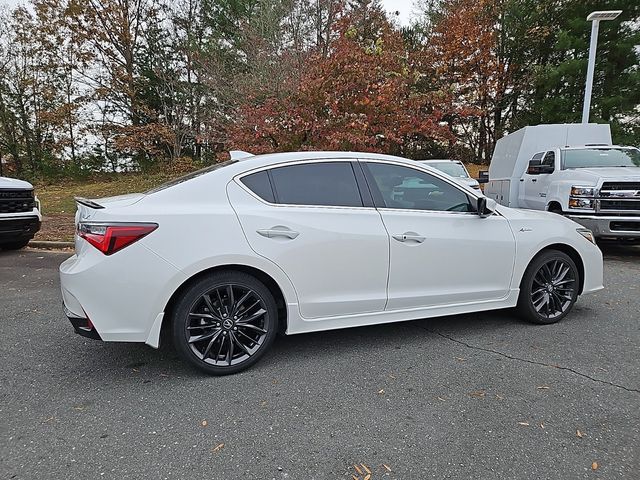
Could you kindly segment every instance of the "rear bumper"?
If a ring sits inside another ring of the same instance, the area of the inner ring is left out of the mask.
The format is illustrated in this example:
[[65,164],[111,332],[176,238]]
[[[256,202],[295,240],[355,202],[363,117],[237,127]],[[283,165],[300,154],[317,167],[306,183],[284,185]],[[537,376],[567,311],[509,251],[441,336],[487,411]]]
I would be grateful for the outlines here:
[[39,216],[26,216],[20,217],[13,216],[9,217],[0,217],[0,244],[32,239],[40,229],[41,223]]
[[567,215],[567,217],[576,222],[591,230],[597,238],[635,238],[640,239],[640,216],[608,216],[586,215]]
[[93,325],[87,319],[69,316],[68,318],[72,325],[75,331],[75,333],[85,337],[97,340],[102,340],[99,334]]

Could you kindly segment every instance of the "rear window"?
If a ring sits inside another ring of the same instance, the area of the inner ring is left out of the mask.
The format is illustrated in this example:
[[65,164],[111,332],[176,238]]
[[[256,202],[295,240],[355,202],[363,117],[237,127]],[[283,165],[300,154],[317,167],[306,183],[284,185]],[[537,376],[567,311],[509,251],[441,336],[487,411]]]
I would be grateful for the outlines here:
[[197,177],[215,170],[219,169],[237,162],[237,160],[230,160],[221,162],[187,174],[181,177],[171,180],[160,185],[144,193],[149,194],[155,193],[168,188],[179,184]]

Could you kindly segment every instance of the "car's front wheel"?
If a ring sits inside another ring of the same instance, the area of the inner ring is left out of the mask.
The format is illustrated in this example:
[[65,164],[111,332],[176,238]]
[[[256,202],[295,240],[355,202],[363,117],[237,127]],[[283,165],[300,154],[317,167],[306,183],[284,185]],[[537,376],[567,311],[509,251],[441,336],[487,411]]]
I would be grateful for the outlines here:
[[574,261],[565,253],[555,250],[549,250],[543,252],[534,259],[527,268],[521,283],[518,304],[518,310],[525,319],[538,324],[549,324],[558,322],[568,314],[577,300],[579,289],[579,273]]
[[277,310],[275,300],[267,287],[254,277],[242,272],[229,271],[213,273],[202,278],[189,287],[178,301],[173,311],[173,338],[176,348],[184,359],[209,374],[220,375],[236,373],[245,369],[257,362],[272,344],[277,332]]

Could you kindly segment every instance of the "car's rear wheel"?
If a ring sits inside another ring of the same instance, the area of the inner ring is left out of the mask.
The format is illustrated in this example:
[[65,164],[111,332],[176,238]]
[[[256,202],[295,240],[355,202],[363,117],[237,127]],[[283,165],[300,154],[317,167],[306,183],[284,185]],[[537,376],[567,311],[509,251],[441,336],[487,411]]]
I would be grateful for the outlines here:
[[538,324],[550,324],[558,322],[568,314],[577,300],[579,288],[579,273],[574,261],[569,256],[562,252],[554,250],[549,250],[538,255],[528,266],[522,279],[518,304],[518,311],[525,319]]
[[174,308],[172,330],[176,348],[184,359],[209,374],[220,375],[236,373],[249,367],[258,361],[270,347],[277,333],[277,310],[275,300],[267,287],[254,277],[245,273],[229,271],[210,274],[198,280],[186,290]]

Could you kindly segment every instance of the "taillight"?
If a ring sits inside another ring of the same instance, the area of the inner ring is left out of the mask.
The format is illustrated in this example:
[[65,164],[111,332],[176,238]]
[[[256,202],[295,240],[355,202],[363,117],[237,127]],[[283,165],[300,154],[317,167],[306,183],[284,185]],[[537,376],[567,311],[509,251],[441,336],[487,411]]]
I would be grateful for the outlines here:
[[80,223],[78,226],[78,235],[106,255],[110,255],[134,243],[158,228],[158,225],[154,223],[115,223],[111,224],[97,223]]

